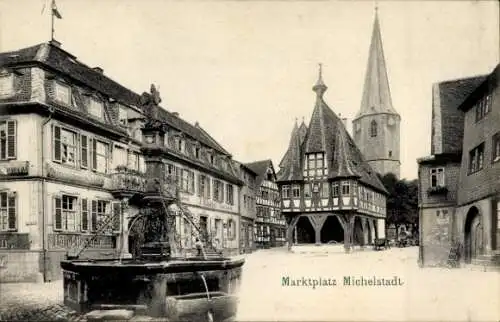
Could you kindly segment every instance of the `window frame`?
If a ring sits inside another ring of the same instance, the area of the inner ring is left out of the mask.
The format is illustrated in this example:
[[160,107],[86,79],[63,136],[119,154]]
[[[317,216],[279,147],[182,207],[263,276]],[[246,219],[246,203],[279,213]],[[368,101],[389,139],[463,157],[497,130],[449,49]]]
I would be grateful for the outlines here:
[[[445,168],[443,167],[434,167],[430,169],[429,168],[430,187],[433,188],[444,187],[446,186],[445,173]],[[433,182],[433,177],[435,177],[436,183],[435,185]]]
[[283,185],[282,188],[282,198],[285,199],[290,199],[290,185]]
[[478,172],[482,170],[483,170],[485,161],[484,158],[485,151],[484,142],[483,142],[478,145],[469,151],[468,158],[469,156],[468,171],[468,175],[470,175]]
[[[3,99],[12,97],[15,93],[15,77],[14,73],[10,72],[4,74],[0,74],[0,98]],[[3,85],[6,84],[5,88],[4,89]]]
[[[66,105],[71,105],[72,99],[72,95],[71,86],[58,80],[54,81],[54,98],[56,102],[65,104]],[[60,93],[61,88],[67,90],[68,94],[67,101],[61,98]]]
[[17,230],[19,217],[18,204],[18,196],[17,192],[6,190],[2,190],[4,191],[0,191],[0,232],[16,232]]
[[[104,102],[98,98],[94,97],[90,97],[89,102],[88,109],[88,113],[92,116],[97,118],[102,119],[104,115]],[[99,115],[98,115],[94,113],[94,110],[97,106],[99,109]]]
[[370,137],[377,137],[378,135],[378,123],[374,120],[373,119],[370,123]]
[[492,163],[495,163],[500,161],[500,132],[498,132],[492,136]]
[[0,161],[4,161],[13,160],[17,159],[17,120],[5,119],[0,119],[0,129],[4,128],[4,135],[0,135]]

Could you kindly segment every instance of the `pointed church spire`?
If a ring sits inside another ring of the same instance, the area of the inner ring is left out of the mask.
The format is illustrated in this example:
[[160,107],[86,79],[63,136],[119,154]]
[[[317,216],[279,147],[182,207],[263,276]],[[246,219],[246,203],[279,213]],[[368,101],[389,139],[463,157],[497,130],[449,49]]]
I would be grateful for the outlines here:
[[316,83],[313,88],[313,91],[315,91],[318,97],[322,97],[324,93],[327,89],[327,86],[324,84],[322,76],[322,65],[323,64],[319,63],[319,72],[318,79]]
[[376,6],[370,47],[366,73],[365,76],[364,87],[361,106],[356,118],[358,118],[364,115],[382,113],[398,114],[393,107],[392,102],[386,65],[383,49],[378,12],[378,7]]

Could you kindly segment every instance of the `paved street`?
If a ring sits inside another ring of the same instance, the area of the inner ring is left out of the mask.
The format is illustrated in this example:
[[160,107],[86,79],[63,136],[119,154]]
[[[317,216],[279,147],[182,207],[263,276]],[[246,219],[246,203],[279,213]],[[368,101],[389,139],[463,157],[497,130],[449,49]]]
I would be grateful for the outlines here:
[[[237,319],[243,321],[328,321],[336,320],[381,321],[498,321],[500,317],[500,305],[497,292],[500,288],[500,274],[493,272],[484,272],[467,270],[419,269],[416,263],[417,251],[416,247],[375,252],[370,250],[344,254],[340,246],[332,246],[327,249],[331,254],[291,254],[282,249],[262,250],[248,256],[244,268],[239,311]],[[70,316],[70,311],[62,307],[62,282],[44,284],[0,284],[0,320],[79,320]],[[401,286],[344,286],[344,276],[364,277],[367,281],[376,278],[400,279]],[[323,279],[318,283],[330,285],[313,287],[307,285],[293,286],[297,283],[302,283],[302,276],[308,284],[308,279]],[[283,276],[289,286],[283,286]]]

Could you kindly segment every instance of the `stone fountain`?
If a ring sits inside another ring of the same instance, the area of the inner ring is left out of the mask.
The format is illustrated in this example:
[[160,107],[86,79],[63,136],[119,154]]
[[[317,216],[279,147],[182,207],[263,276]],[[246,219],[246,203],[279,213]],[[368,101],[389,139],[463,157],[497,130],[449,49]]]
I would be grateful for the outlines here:
[[[157,154],[161,152],[161,147],[150,146],[144,149],[147,163],[147,178],[144,191],[139,198],[141,206],[140,216],[131,221],[131,226],[138,222],[142,222],[140,249],[132,258],[123,258],[119,255],[113,259],[80,259],[77,254],[61,262],[63,272],[64,294],[64,304],[80,313],[109,312],[119,310],[130,315],[142,315],[158,317],[164,317],[170,321],[222,321],[235,315],[237,307],[237,294],[239,287],[244,258],[231,258],[218,255],[207,258],[204,253],[191,256],[180,256],[179,245],[175,241],[175,214],[180,214],[190,221],[195,231],[200,231],[187,210],[176,212],[168,211],[174,203],[182,208],[176,185],[165,180],[163,164]],[[161,122],[150,119],[143,131],[153,132],[161,128]],[[205,239],[205,248],[209,248],[209,241]],[[203,234],[198,234],[199,239],[203,240]]]

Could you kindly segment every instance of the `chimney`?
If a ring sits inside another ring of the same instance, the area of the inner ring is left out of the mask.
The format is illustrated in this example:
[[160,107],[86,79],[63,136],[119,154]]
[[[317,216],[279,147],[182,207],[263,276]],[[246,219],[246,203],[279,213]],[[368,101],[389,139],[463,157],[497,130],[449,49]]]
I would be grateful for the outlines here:
[[179,113],[177,112],[172,112],[172,115],[176,117],[179,117]]
[[61,43],[54,39],[50,40],[49,44],[53,45],[54,47],[61,48]]
[[103,74],[103,69],[100,67],[94,67],[93,70],[101,74]]
[[346,119],[345,117],[341,119],[345,127],[347,128],[347,117]]

